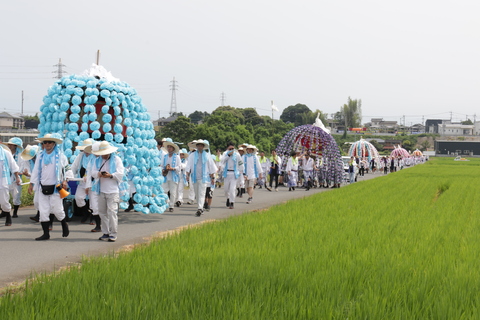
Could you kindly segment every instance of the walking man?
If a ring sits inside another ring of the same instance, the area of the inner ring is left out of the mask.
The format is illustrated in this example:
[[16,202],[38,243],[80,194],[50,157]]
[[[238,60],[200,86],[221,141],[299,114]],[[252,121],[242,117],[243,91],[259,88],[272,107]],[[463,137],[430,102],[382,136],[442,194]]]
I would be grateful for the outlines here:
[[237,181],[243,171],[243,163],[242,158],[239,153],[235,150],[235,146],[231,141],[227,145],[227,150],[221,159],[220,167],[222,172],[221,176],[223,177],[224,183],[224,190],[226,198],[226,206],[233,210],[236,196],[236,189]]
[[197,201],[198,207],[197,211],[195,215],[200,217],[203,213],[206,189],[209,185],[215,183],[216,166],[210,154],[203,149],[209,149],[209,144],[207,140],[200,139],[189,143],[189,147],[196,147],[197,151],[190,155],[188,159],[186,171],[187,173],[187,182],[192,183]]
[[64,142],[59,134],[47,134],[41,138],[36,138],[42,143],[43,149],[35,163],[30,182],[29,193],[32,193],[34,186],[38,186],[38,202],[40,214],[40,221],[43,231],[43,235],[35,239],[38,241],[50,239],[49,229],[50,223],[50,213],[54,214],[61,223],[62,227],[62,237],[68,237],[69,230],[63,206],[63,202],[59,192],[62,188],[67,190],[68,186],[66,179],[73,178],[73,174],[68,163],[67,157],[63,153],[58,145]]
[[248,204],[253,201],[253,197],[254,187],[257,179],[262,179],[263,175],[262,167],[260,162],[256,154],[257,148],[252,145],[248,145],[246,148],[247,153],[243,156],[244,168],[245,187],[249,197],[246,203]]
[[[13,137],[6,143],[4,143],[10,150],[15,162],[19,168],[24,168],[23,160],[20,156],[23,150],[23,141],[17,137]],[[18,218],[18,210],[21,204],[22,184],[12,183],[9,187],[13,202],[13,213],[12,218]],[[21,181],[22,178],[22,173],[20,170],[19,175]],[[14,181],[16,178],[13,174],[11,178]]]
[[277,154],[275,150],[272,150],[271,154],[272,154],[270,170],[270,178],[269,187],[267,187],[267,191],[272,191],[273,181],[275,181],[275,191],[279,192],[278,191],[278,179],[279,179],[281,163],[282,163],[281,159]]
[[169,194],[169,212],[173,212],[176,201],[178,190],[179,178],[181,170],[181,160],[179,154],[179,147],[172,142],[164,141],[163,145],[167,150],[167,154],[165,154],[161,160],[161,167],[162,173],[165,178],[163,185],[164,192]]

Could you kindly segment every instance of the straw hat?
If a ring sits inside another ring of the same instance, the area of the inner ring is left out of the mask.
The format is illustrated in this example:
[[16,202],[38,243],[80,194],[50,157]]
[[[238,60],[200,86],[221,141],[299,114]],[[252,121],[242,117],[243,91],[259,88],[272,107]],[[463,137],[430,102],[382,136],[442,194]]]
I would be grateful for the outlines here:
[[98,156],[110,154],[117,151],[118,148],[113,146],[107,141],[100,141],[102,142],[97,142],[92,145],[92,152],[93,154]]
[[48,141],[52,141],[56,143],[57,144],[61,144],[63,143],[63,139],[61,137],[58,133],[55,133],[51,134],[46,134],[42,137],[36,138],[41,142]]
[[203,144],[204,146],[204,148],[209,148],[209,144],[208,140],[198,139],[200,140],[195,140],[189,143],[188,144],[189,148],[196,148],[196,145],[199,144]]
[[175,143],[168,141],[164,141],[163,143],[163,147],[162,147],[163,149],[164,147],[168,154],[168,150],[167,148],[168,146],[172,146],[174,149],[174,153],[179,153],[180,149]]
[[256,146],[252,145],[247,145],[249,146],[246,146],[245,150],[248,149],[252,149],[254,150],[253,153],[256,153],[258,150]]
[[5,143],[3,141],[2,144],[9,145],[14,145],[21,150],[23,150],[23,142],[20,138],[16,137],[12,137],[14,138],[9,139],[9,141]]
[[40,148],[36,145],[27,145],[20,155],[20,156],[22,159],[27,161],[33,159],[36,155],[39,149]]
[[179,153],[182,154],[186,155],[183,157],[188,158],[189,154],[187,150],[184,148],[182,148]]
[[75,147],[77,150],[84,151],[87,146],[92,146],[94,142],[94,140],[90,138],[87,139],[82,141]]
[[240,144],[238,147],[238,149],[243,148],[243,150],[246,149],[247,145],[248,144],[243,143],[245,144]]

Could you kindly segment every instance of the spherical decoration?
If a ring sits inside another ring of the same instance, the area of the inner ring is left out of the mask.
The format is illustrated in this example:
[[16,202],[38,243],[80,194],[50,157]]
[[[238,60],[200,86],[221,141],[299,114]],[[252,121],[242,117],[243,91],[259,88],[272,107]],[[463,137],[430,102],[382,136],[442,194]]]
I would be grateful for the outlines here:
[[110,132],[111,130],[111,125],[110,123],[106,123],[102,126],[104,127],[102,128],[104,132]]
[[73,114],[74,113],[78,114],[81,110],[79,106],[77,105],[75,105],[71,107],[70,110]]
[[88,123],[82,123],[81,128],[81,130],[86,132],[87,130],[88,132],[88,126],[89,128]]
[[[74,131],[74,132],[78,131],[78,124],[75,122],[77,122],[79,117],[78,115],[72,115],[74,114],[70,115],[70,121],[75,123],[69,123],[68,126],[68,130],[70,131]],[[74,121],[72,120],[72,116],[76,116],[76,121]]]
[[97,120],[97,114],[95,113],[90,113],[88,116],[88,120],[93,122],[93,121]]
[[94,132],[93,130],[92,137],[92,138],[96,140],[100,138],[101,134],[99,130],[95,130]]
[[101,112],[105,114],[107,114],[109,112],[110,108],[108,105],[106,105],[102,107]]
[[75,94],[72,98],[72,104],[77,105],[81,104],[82,102],[82,100],[80,96],[76,95]]
[[105,136],[105,140],[109,142],[111,142],[113,139],[113,135],[110,133],[106,133]]
[[83,141],[84,140],[88,139],[89,138],[89,134],[86,132],[81,132],[79,135],[79,139]]
[[102,120],[104,123],[108,123],[112,121],[112,117],[111,115],[107,113],[108,114],[104,114],[102,118]]
[[65,112],[70,108],[70,104],[67,102],[62,102],[60,106],[60,110],[64,112]]
[[115,141],[115,142],[120,143],[122,143],[124,138],[122,134],[121,133],[117,133],[117,135],[116,133],[114,137]]

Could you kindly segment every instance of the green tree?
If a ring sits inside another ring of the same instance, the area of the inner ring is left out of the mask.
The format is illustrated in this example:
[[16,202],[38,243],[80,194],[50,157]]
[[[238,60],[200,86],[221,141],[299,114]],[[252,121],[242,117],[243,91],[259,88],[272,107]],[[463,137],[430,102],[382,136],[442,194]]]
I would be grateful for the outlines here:
[[168,137],[172,138],[172,140],[176,142],[187,143],[195,138],[196,129],[194,124],[191,123],[190,119],[184,116],[179,116],[176,120],[169,123],[162,128],[161,128],[159,133],[156,137],[163,138]]
[[424,140],[424,141],[420,143],[421,147],[421,151],[426,151],[430,146],[430,142],[428,140]]
[[473,125],[474,123],[469,119],[466,120],[461,122],[462,125]]
[[362,116],[361,109],[361,100],[352,100],[349,96],[347,103],[348,104],[344,104],[341,108],[341,110],[343,117],[344,123],[346,123],[346,127],[349,128],[356,127],[360,127],[361,125]]
[[369,142],[376,148],[378,152],[380,152],[384,150],[383,145],[381,144],[376,140],[370,140]]
[[192,123],[196,124],[200,124],[198,123],[201,122],[210,114],[206,112],[196,111],[195,111],[189,115],[188,118],[190,118]]
[[302,115],[306,113],[308,114],[312,112],[311,111],[306,105],[302,104],[295,104],[297,105],[290,106],[283,110],[282,115],[281,113],[280,119],[286,123],[294,123],[296,127],[297,126],[307,123],[301,122],[306,120],[306,118],[301,118],[306,116]]
[[257,111],[253,108],[243,108],[245,109],[240,109],[244,117],[245,121],[245,123],[249,123],[255,126],[256,125],[263,124],[264,122],[263,118],[258,115]]

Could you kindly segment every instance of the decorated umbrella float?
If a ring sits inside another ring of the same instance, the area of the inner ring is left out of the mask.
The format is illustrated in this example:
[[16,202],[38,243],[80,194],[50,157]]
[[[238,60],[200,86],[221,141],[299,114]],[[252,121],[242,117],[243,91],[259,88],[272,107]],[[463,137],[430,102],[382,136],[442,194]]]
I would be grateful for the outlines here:
[[357,157],[361,159],[363,158],[367,158],[369,162],[373,159],[380,159],[380,156],[376,148],[369,142],[362,138],[358,141],[357,141],[351,145],[348,153],[350,157],[352,156]]
[[[39,138],[48,133],[58,133],[65,139],[60,147],[72,164],[79,152],[74,146],[85,139],[106,140],[118,148],[126,170],[124,185],[129,174],[136,188],[134,199],[136,201],[135,210],[144,213],[163,213],[167,207],[166,202],[167,197],[162,188],[163,178],[158,167],[159,161],[158,151],[156,147],[155,132],[148,112],[136,90],[113,76],[101,66],[94,64],[81,75],[69,75],[58,80],[48,89],[48,93],[43,99],[43,104],[40,108],[41,113],[39,127]],[[129,194],[124,192],[121,196],[120,208],[124,209],[128,207]]]
[[416,149],[416,150],[412,152],[412,155],[416,157],[422,157],[423,155],[423,153],[418,149]]
[[314,125],[304,125],[296,127],[288,132],[282,139],[276,149],[277,154],[282,158],[282,166],[281,170],[284,171],[289,157],[292,151],[299,152],[304,152],[309,151],[313,155],[319,157],[323,157],[323,161],[322,168],[326,174],[326,179],[336,184],[341,184],[344,170],[339,148],[334,139],[318,117]]
[[410,156],[407,150],[403,148],[399,145],[392,150],[392,151],[390,155],[392,157],[396,157],[407,158]]

